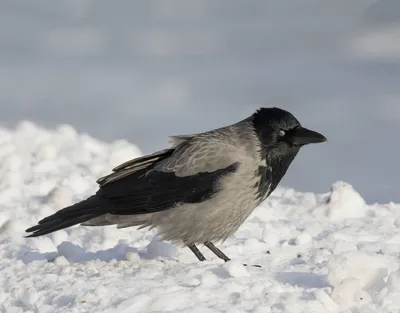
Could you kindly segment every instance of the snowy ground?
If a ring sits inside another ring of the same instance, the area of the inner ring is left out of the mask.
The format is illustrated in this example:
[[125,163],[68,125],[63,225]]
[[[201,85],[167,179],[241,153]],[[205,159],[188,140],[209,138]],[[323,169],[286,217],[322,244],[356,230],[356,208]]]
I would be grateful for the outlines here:
[[[41,238],[24,239],[24,230],[55,210],[86,196],[96,189],[95,179],[126,159],[137,156],[141,153],[135,146],[123,141],[107,144],[75,132],[70,126],[61,126],[55,131],[45,130],[25,121],[14,130],[0,129],[0,313],[31,312],[49,313],[64,312],[196,312],[200,313],[215,312],[292,312],[319,313],[330,312],[391,313],[400,311],[400,273],[398,267],[400,232],[400,204],[367,205],[362,198],[349,184],[338,182],[326,187],[327,194],[299,193],[291,189],[278,189],[248,220],[233,237],[222,244],[222,249],[234,260],[225,264],[201,247],[209,261],[199,263],[189,250],[158,241],[152,232],[134,229],[117,230],[113,227],[94,228],[76,227]],[[242,267],[243,262],[262,265],[262,268]]]

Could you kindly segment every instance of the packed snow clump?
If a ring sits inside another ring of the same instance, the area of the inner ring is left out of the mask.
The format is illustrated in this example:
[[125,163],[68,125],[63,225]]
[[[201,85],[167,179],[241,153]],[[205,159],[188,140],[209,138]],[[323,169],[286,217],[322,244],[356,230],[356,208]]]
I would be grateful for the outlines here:
[[347,218],[359,218],[365,215],[367,208],[364,200],[359,193],[356,192],[351,185],[341,181],[340,181],[333,184],[330,195],[327,199],[328,213],[330,219],[336,222],[340,222]]

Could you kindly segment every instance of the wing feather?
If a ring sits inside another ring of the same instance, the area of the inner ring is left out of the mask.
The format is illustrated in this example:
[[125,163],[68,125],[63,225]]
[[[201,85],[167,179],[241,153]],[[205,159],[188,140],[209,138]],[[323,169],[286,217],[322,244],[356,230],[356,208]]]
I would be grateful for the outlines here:
[[156,170],[167,172],[174,172],[176,176],[181,177],[190,176],[199,173],[204,173],[217,171],[218,169],[225,168],[238,161],[236,157],[238,148],[225,142],[215,142],[201,138],[196,138],[179,146],[170,157],[159,162],[155,167]]
[[195,136],[193,135],[180,135],[176,136],[170,136],[168,137],[168,141],[170,148],[174,148],[185,142],[189,141]]
[[150,167],[159,160],[164,159],[172,154],[173,149],[165,149],[152,154],[130,160],[114,168],[112,173],[101,178],[96,181],[101,187],[109,183],[123,178],[133,174],[134,173]]
[[100,179],[100,189],[98,194],[108,199],[113,205],[111,214],[123,215],[149,213],[169,209],[179,203],[194,203],[203,201],[213,196],[219,189],[219,180],[226,175],[234,173],[240,164],[235,157],[235,147],[223,142],[216,142],[210,138],[195,137],[187,141],[182,142],[174,149],[168,149],[127,162],[115,168],[113,173]]

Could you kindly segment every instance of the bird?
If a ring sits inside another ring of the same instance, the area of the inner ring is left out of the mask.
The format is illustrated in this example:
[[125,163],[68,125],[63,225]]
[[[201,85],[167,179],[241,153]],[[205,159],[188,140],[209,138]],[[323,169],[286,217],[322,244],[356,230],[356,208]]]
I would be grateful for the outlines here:
[[197,134],[172,136],[168,137],[168,148],[130,160],[114,168],[109,174],[98,179],[98,190],[88,198],[64,208],[40,220],[37,225],[26,229],[28,238],[41,236],[76,225],[87,226],[103,226],[114,225],[118,228],[134,227],[156,229],[156,234],[163,240],[189,248],[200,262],[206,259],[197,246],[201,245],[207,247],[219,258],[227,262],[232,260],[213,244],[217,242],[223,242],[235,233],[253,211],[257,207],[275,190],[301,148],[306,145],[328,141],[321,133],[306,128],[288,111],[274,107],[261,107],[249,116],[233,124]]

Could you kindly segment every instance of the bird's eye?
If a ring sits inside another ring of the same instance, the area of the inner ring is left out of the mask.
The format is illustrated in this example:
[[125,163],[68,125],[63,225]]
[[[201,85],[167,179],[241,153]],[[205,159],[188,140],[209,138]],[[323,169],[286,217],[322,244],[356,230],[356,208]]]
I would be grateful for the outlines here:
[[284,130],[280,130],[279,132],[279,136],[281,137],[285,136],[286,132]]

